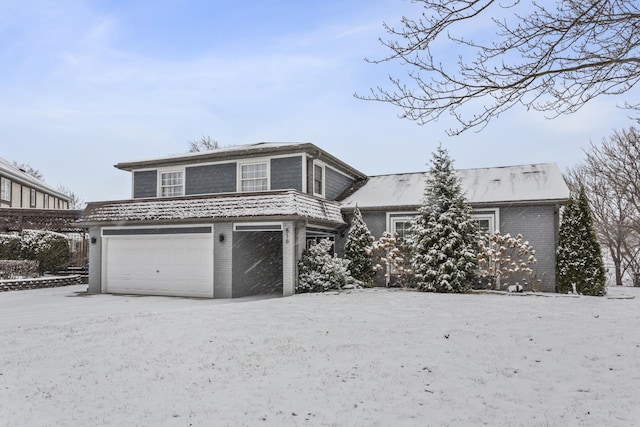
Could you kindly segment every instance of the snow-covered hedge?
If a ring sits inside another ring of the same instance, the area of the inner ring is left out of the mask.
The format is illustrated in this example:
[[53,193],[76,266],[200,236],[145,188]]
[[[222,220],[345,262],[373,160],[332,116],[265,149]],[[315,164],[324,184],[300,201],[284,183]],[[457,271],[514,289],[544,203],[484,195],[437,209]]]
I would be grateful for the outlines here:
[[38,262],[31,260],[4,260],[0,260],[0,280],[13,279],[18,279],[32,277],[36,277],[38,273]]
[[46,271],[56,271],[68,263],[70,255],[68,238],[65,235],[49,231],[35,230],[24,230],[18,235],[0,235],[0,258],[4,259],[23,260],[33,260],[39,263],[39,272],[42,273]]

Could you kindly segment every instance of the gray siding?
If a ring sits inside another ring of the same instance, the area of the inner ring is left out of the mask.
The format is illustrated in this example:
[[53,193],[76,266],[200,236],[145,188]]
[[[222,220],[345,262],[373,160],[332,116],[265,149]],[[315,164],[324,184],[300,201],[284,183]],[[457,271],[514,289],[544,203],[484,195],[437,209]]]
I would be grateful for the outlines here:
[[549,292],[555,292],[555,253],[557,242],[557,216],[556,207],[552,205],[543,205],[541,206],[510,207],[500,208],[500,230],[502,234],[508,233],[513,236],[520,234],[530,243],[536,252],[537,263],[533,272],[543,281],[541,290]]
[[[214,298],[232,298],[232,258],[233,228],[232,223],[215,224],[214,231]],[[223,236],[223,240],[220,242],[221,236]]]
[[276,158],[270,160],[270,168],[271,190],[295,189],[301,192],[303,187],[302,180],[302,156],[294,156],[296,157]]
[[237,183],[236,167],[236,163],[219,164],[190,167],[186,167],[185,178],[185,195],[208,194],[231,192],[235,192]]
[[[379,239],[387,228],[386,219],[386,211],[361,211],[364,220],[368,228],[372,235],[376,240]],[[349,229],[345,228],[344,233],[337,234],[335,241],[336,242],[335,246],[336,254],[341,257],[344,256],[344,246],[347,240]],[[352,213],[344,219],[349,223],[351,223],[353,217]]]
[[[101,227],[90,227],[89,232],[90,239],[89,254],[88,287],[88,293],[101,293],[102,261],[102,250]],[[95,239],[95,243],[92,243],[93,239]]]
[[355,181],[329,167],[325,167],[325,198],[331,200],[335,200],[345,191],[353,185]]
[[[536,251],[537,264],[533,267],[536,278],[542,280],[539,290],[549,292],[555,292],[555,254],[557,243],[557,235],[558,219],[557,208],[553,205],[540,205],[536,206],[524,206],[504,207],[500,208],[500,230],[502,234],[508,233],[514,236],[521,233]],[[379,239],[387,227],[386,211],[362,211],[363,218],[374,238]],[[338,237],[336,241],[336,248],[339,256],[343,256],[348,230],[346,230],[343,237]],[[376,283],[380,284],[379,278],[376,278]]]
[[157,170],[151,170],[149,171],[137,171],[133,173],[133,198],[138,198],[157,197]]

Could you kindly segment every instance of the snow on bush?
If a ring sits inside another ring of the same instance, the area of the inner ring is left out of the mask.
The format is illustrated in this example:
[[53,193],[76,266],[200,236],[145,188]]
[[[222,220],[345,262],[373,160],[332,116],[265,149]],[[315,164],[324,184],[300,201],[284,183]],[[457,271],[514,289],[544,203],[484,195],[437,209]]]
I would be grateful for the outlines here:
[[299,273],[298,284],[296,288],[296,293],[315,292],[322,292],[330,290],[338,290],[348,284],[360,284],[351,275],[348,268],[350,264],[348,260],[342,259],[331,253],[333,242],[328,239],[322,239],[305,251],[299,264]]
[[563,293],[571,292],[575,289],[580,294],[596,296],[603,296],[606,292],[606,277],[600,245],[597,238],[589,205],[584,189],[581,189],[577,199],[571,198],[564,209],[559,234],[556,264],[556,279],[558,292]]
[[37,276],[38,268],[38,262],[30,260],[10,260],[0,259],[0,280],[32,278]]
[[385,279],[385,285],[388,286],[392,285],[392,277],[394,280],[394,284],[401,286],[408,286],[411,280],[411,270],[409,264],[408,250],[402,242],[398,240],[397,235],[385,231],[379,240],[374,241],[369,251],[375,263],[372,270],[383,272]]
[[407,239],[411,257],[411,264],[417,288],[424,291],[449,292],[469,292],[476,278],[478,262],[477,258],[478,238],[477,224],[471,216],[472,210],[466,199],[461,187],[460,181],[453,169],[452,162],[446,150],[439,146],[431,161],[431,166],[426,183],[423,203],[419,210],[419,214],[412,223]]
[[350,262],[349,267],[350,274],[356,279],[366,284],[372,284],[373,268],[373,264],[371,254],[371,246],[374,239],[362,217],[360,210],[356,206],[354,213],[352,222],[345,245],[345,251],[344,258]]
[[7,260],[17,260],[21,258],[21,237],[17,235],[12,235],[2,234],[0,237],[0,259]]
[[535,251],[529,243],[523,240],[523,236],[519,234],[514,237],[508,233],[503,235],[498,230],[479,242],[478,263],[480,268],[479,273],[481,277],[492,279],[492,283],[488,283],[486,287],[500,289],[502,285],[509,285],[508,279],[515,277],[526,280],[529,284],[533,275],[533,271],[531,267],[536,264]]
[[41,274],[46,271],[56,271],[68,263],[70,255],[68,238],[62,234],[49,231],[35,230],[24,230],[18,235],[0,235],[0,258],[4,259],[25,260],[31,260],[36,261],[40,264],[38,269]]

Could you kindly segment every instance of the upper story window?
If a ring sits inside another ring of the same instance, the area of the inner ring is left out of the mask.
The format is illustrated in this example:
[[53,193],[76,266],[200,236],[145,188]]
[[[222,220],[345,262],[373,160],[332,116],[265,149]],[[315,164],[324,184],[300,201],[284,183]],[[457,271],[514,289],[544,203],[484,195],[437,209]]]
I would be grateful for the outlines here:
[[47,209],[50,207],[49,204],[49,196],[50,195],[46,194],[44,196],[44,208]]
[[259,163],[249,163],[240,165],[240,187],[242,192],[246,192],[265,191],[269,190],[268,167],[268,162],[261,162]]
[[4,201],[11,201],[11,182],[8,178],[0,177],[0,199]]
[[34,208],[36,207],[36,190],[34,189],[30,189],[30,205],[33,209]]
[[173,197],[180,196],[184,195],[184,175],[183,171],[170,171],[166,172],[160,172],[160,193],[161,197]]
[[325,171],[325,168],[323,164],[317,163],[314,162],[313,167],[313,194],[317,196],[324,196]]

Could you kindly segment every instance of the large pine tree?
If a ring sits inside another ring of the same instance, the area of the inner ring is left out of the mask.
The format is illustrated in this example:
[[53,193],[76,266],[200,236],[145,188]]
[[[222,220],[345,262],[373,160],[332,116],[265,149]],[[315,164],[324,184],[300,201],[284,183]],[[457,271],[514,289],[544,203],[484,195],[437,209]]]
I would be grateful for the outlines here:
[[581,187],[577,199],[571,198],[563,211],[562,223],[559,232],[559,238],[556,263],[556,279],[558,292],[565,293],[572,291],[574,285],[577,292],[584,295],[600,296],[606,294],[606,278],[600,244],[598,242],[588,201],[585,191]]
[[373,272],[372,257],[370,253],[373,238],[366,224],[358,207],[356,206],[345,246],[345,251],[344,258],[350,261],[349,268],[350,273],[356,280],[361,281],[364,285],[371,283]]
[[411,264],[417,288],[424,291],[449,292],[469,292],[477,275],[478,265],[477,257],[478,239],[477,225],[471,215],[472,211],[462,190],[460,182],[454,171],[452,161],[444,148],[439,147],[433,155],[429,172],[426,182],[423,204],[419,209],[419,214],[413,222],[407,239],[411,255]]

